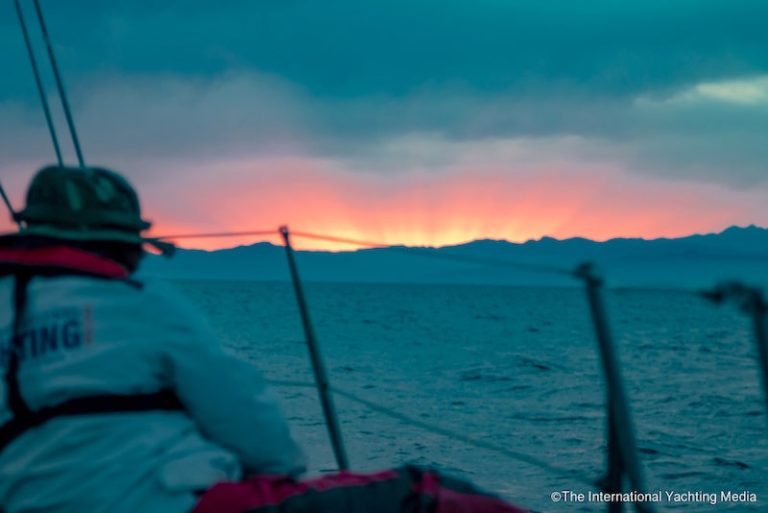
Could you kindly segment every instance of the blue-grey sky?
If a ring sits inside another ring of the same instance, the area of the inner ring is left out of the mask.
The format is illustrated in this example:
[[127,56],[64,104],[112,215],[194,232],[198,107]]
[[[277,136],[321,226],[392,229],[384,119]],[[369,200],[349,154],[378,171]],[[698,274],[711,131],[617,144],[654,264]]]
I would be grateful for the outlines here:
[[[258,191],[305,183],[325,194],[316,207],[330,213],[322,227],[364,234],[366,230],[338,212],[360,212],[375,200],[379,215],[361,214],[367,224],[407,223],[414,215],[398,216],[398,204],[416,210],[417,225],[372,234],[437,242],[454,238],[484,236],[519,238],[544,235],[666,235],[720,228],[729,223],[768,223],[768,3],[760,1],[562,1],[406,2],[190,0],[185,2],[42,0],[89,161],[117,166],[145,190],[149,209],[177,227],[221,227],[236,218],[240,224],[288,218],[304,223],[316,216],[296,216],[286,203],[269,203],[269,211],[233,209],[227,216],[200,216],[195,203],[204,190],[239,191],[238,202],[260,197]],[[0,2],[0,134],[0,171],[17,201],[32,170],[53,157],[11,0]],[[574,205],[558,217],[542,210],[554,200]],[[560,198],[561,187],[572,182],[585,187],[578,197]],[[477,211],[469,206],[486,200],[494,190],[495,210]],[[531,194],[540,195],[528,209],[513,210],[498,204],[531,202]],[[510,218],[506,224],[489,220],[496,212]],[[457,209],[454,188],[467,190]],[[30,24],[34,22],[31,2],[23,0]],[[189,183],[187,193],[172,188]],[[468,220],[461,229],[446,228]],[[56,114],[65,144],[64,125]],[[614,204],[607,196],[624,198]]]

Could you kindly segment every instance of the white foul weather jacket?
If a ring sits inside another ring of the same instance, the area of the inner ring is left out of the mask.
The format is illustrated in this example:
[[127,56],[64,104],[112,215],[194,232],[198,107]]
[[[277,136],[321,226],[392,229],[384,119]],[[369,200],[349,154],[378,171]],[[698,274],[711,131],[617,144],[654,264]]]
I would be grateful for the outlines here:
[[[273,394],[254,367],[224,353],[200,315],[168,286],[149,282],[138,288],[120,281],[68,276],[51,278],[36,277],[28,286],[27,324],[23,327],[23,356],[18,377],[22,396],[32,410],[84,395],[150,393],[170,386],[184,405],[184,412],[164,411],[98,414],[56,418],[21,435],[0,452],[0,510],[6,513],[187,513],[195,506],[196,494],[221,480],[238,480],[244,473],[299,475],[304,469],[303,455],[293,440]],[[13,277],[0,279],[0,368],[7,366],[12,328]],[[0,380],[0,424],[10,419],[4,380]]]

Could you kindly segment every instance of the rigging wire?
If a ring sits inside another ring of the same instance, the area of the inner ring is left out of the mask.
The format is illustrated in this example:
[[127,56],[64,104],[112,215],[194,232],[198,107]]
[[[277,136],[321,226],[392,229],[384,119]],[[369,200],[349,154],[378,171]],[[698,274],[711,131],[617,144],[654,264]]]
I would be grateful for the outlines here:
[[10,214],[13,221],[19,224],[19,221],[17,220],[16,213],[4,188],[1,182],[0,185],[0,196],[3,202]]
[[633,286],[616,286],[606,287],[606,290],[611,292],[620,293],[629,292],[627,293],[644,292],[677,294],[692,294],[700,297],[705,291],[702,289],[675,287],[653,286]]
[[179,239],[202,238],[220,238],[240,236],[256,236],[279,235],[278,230],[275,229],[271,230],[259,230],[243,231],[223,232],[201,233],[176,234],[159,236],[158,239],[174,240]]
[[20,4],[20,0],[14,0],[15,7],[25,43],[29,59],[33,72],[37,88],[40,98],[49,132],[59,166],[63,166],[63,160],[55,126],[52,119],[50,108],[42,82],[39,69],[30,38],[24,15]]
[[[348,400],[365,406],[371,410],[394,419],[432,433],[459,441],[467,445],[502,455],[513,460],[522,462],[546,471],[553,475],[573,480],[591,487],[600,488],[600,483],[579,472],[555,466],[530,455],[508,449],[490,442],[482,441],[442,427],[416,419],[410,416],[386,407],[348,391],[331,385],[330,390],[334,393]],[[315,383],[289,380],[270,380],[266,381],[275,386],[279,386],[315,389]]]
[[574,270],[554,266],[502,259],[464,255],[442,251],[436,254],[435,249],[401,246],[370,242],[298,231],[292,231],[293,236],[332,242],[350,244],[372,248],[386,248],[397,252],[430,258],[486,265],[494,267],[515,268],[534,272],[570,276],[574,276]]
[[[501,259],[456,254],[443,252],[437,253],[432,249],[401,246],[346,238],[299,231],[291,231],[291,235],[295,237],[347,244],[365,247],[373,249],[388,249],[400,253],[429,258],[477,264],[506,268],[516,268],[529,271],[567,276],[574,276],[574,270],[560,267]],[[251,230],[245,231],[202,233],[195,233],[168,235],[159,236],[158,238],[171,240],[180,239],[205,238],[218,238],[240,236],[256,236],[279,235],[278,230]]]
[[331,387],[334,393],[347,399],[365,406],[373,411],[436,434],[459,441],[465,444],[506,456],[506,457],[537,467],[554,475],[579,482],[590,487],[601,488],[600,483],[578,472],[555,466],[532,456],[505,448],[490,442],[475,439],[454,431],[422,421],[358,396],[352,393],[335,387]]
[[372,248],[383,248],[406,247],[404,246],[398,246],[390,244],[364,241],[335,236],[310,233],[309,232],[293,231],[291,233],[296,236],[306,238],[331,242],[336,242],[344,244],[354,245]]
[[62,77],[60,73],[40,4],[38,0],[33,0],[34,5],[53,72],[58,90],[60,99],[77,157],[80,167],[85,167],[85,163],[68,100]]
[[613,294],[636,293],[645,293],[668,294],[683,295],[699,299],[706,299],[706,290],[699,288],[667,287],[661,287],[651,286],[647,287],[643,286],[613,286],[611,287],[606,287],[605,291]]

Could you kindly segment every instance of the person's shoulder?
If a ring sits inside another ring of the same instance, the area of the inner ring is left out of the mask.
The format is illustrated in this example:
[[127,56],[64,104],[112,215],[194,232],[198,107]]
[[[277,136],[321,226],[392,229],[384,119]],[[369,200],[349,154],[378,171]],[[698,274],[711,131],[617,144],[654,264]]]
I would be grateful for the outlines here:
[[156,322],[176,330],[182,330],[188,334],[191,340],[199,338],[209,341],[214,339],[213,332],[203,311],[191,301],[174,285],[166,281],[154,279],[144,279],[141,284],[144,308],[148,309]]

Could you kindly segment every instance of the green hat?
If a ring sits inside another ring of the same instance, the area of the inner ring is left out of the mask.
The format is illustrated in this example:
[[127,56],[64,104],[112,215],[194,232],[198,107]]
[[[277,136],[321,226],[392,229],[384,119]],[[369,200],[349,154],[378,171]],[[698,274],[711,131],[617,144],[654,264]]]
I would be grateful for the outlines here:
[[32,234],[77,241],[115,241],[140,244],[150,244],[165,254],[171,253],[173,245],[155,239],[143,237],[141,233],[152,225],[142,218],[138,196],[129,182],[117,173],[101,168],[94,167],[82,168],[59,166],[49,166],[40,170],[33,179],[27,192],[26,207],[14,216],[21,226],[21,233]]

